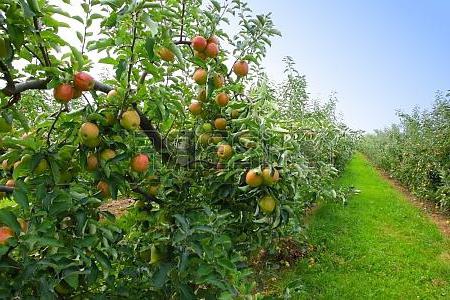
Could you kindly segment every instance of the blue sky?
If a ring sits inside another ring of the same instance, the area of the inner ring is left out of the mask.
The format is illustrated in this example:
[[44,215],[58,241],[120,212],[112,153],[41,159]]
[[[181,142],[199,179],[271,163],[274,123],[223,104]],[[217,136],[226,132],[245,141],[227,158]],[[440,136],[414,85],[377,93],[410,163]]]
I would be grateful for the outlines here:
[[336,91],[339,99],[338,109],[342,113],[347,124],[353,128],[369,131],[387,126],[397,121],[396,110],[408,112],[415,106],[426,108],[431,107],[436,90],[450,90],[450,0],[415,1],[397,0],[366,1],[348,0],[302,0],[296,1],[248,0],[250,7],[257,13],[272,12],[275,25],[282,33],[284,37],[275,39],[263,64],[272,78],[279,78],[283,70],[282,57],[289,55],[296,61],[298,70],[306,75],[309,85],[309,92],[313,98],[320,97],[326,99],[331,91]]

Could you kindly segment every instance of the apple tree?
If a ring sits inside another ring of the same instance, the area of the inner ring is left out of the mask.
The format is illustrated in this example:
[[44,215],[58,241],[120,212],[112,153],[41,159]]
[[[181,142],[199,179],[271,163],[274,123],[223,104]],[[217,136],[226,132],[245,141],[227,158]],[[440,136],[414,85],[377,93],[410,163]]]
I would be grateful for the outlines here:
[[[298,116],[279,113],[276,93],[258,67],[273,37],[279,35],[268,15],[255,15],[244,1],[201,1],[85,0],[81,1],[5,0],[0,4],[0,68],[3,85],[0,97],[0,116],[2,176],[1,196],[9,199],[9,204],[0,209],[0,295],[7,297],[113,297],[197,298],[214,297],[233,298],[254,293],[253,286],[247,278],[250,273],[246,256],[263,247],[267,248],[284,232],[281,228],[298,215],[312,196],[310,185],[320,190],[323,182],[335,177],[334,161],[323,159],[328,147],[321,148],[309,161],[302,148],[304,122]],[[103,203],[118,198],[132,198],[136,204],[125,216],[118,218],[102,208]],[[313,140],[325,146],[336,135],[335,146],[353,139],[344,139],[346,128],[334,127]],[[352,152],[349,148],[334,147],[336,154]],[[319,114],[309,119],[324,119]],[[106,74],[99,75],[102,66]]]

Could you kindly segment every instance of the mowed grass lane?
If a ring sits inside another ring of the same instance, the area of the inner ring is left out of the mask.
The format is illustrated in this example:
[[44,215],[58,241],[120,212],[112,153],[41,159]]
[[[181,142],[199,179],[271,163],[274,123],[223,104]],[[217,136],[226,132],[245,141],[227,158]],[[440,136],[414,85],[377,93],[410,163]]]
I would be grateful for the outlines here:
[[278,287],[282,290],[293,281],[301,282],[302,287],[295,292],[294,299],[430,299],[443,298],[450,299],[450,243],[448,238],[444,237],[430,219],[408,201],[403,194],[390,186],[361,154],[356,154],[341,178],[339,183],[346,186],[353,186],[362,192],[358,195],[352,196],[346,207],[339,203],[323,203],[311,218],[306,230],[311,244],[318,246],[310,257],[300,262],[293,272],[287,273]]

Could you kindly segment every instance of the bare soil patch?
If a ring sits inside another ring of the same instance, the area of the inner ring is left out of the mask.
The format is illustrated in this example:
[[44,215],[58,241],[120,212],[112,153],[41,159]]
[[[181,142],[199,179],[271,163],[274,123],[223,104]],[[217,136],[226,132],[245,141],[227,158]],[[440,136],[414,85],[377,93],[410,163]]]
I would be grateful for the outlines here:
[[134,204],[135,200],[127,198],[126,199],[122,199],[112,200],[101,205],[100,208],[101,211],[107,211],[111,213],[117,217],[119,217],[126,213],[128,208],[129,207]]

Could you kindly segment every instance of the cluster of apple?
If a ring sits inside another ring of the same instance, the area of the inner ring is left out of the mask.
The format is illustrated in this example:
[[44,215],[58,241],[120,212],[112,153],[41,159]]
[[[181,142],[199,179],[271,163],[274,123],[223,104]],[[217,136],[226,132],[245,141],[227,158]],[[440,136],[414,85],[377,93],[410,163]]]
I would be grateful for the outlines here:
[[[0,226],[0,245],[5,245],[8,239],[13,237],[16,235],[14,231],[10,227],[6,226]],[[17,168],[21,161],[16,162],[13,166],[8,164],[8,160],[4,160],[1,165],[4,170],[7,171],[11,169],[13,167]],[[23,219],[19,219],[17,220],[20,226],[22,232],[27,232],[28,228],[28,222]],[[11,187],[11,188],[15,187],[15,180],[13,179],[8,179],[5,184],[6,187]],[[42,168],[42,163],[40,162],[36,168],[39,173]],[[6,196],[4,192],[0,192],[0,199],[1,199]]]
[[[212,126],[210,123],[204,123],[202,127],[203,133],[199,135],[198,141],[202,145],[207,145],[211,142],[218,144],[217,153],[219,160],[218,169],[224,166],[220,163],[229,159],[233,154],[233,149],[230,144],[220,143],[223,138],[215,136],[211,136]],[[273,186],[280,178],[279,172],[274,168],[266,167],[261,172],[261,168],[249,170],[246,175],[246,183],[251,187],[258,187],[262,185]],[[189,106],[189,110],[193,115],[197,116],[202,114],[204,110],[204,103],[208,102],[207,93],[205,86],[208,80],[208,71],[202,68],[197,68],[193,75],[193,79],[197,84],[201,86],[197,97],[197,101],[193,101]],[[192,48],[195,50],[194,55],[204,60],[209,57],[214,58],[219,54],[219,43],[217,38],[213,37],[206,39],[201,36],[197,36],[192,39]],[[272,213],[276,206],[276,200],[270,195],[266,195],[259,200],[258,203],[261,210],[266,213]],[[243,77],[247,75],[249,70],[248,63],[242,60],[237,60],[232,67],[233,72],[239,77]],[[216,93],[215,102],[220,107],[226,107],[229,101],[229,97],[227,93],[223,92]],[[215,89],[221,89],[225,83],[224,75],[215,73],[212,78],[212,84]],[[225,130],[227,126],[227,120],[222,117],[218,117],[212,122],[216,130]],[[233,110],[230,117],[235,118],[239,115],[239,111]]]
[[[199,91],[197,96],[197,100],[192,101],[188,108],[191,113],[195,116],[201,115],[204,111],[205,104],[209,101],[206,86],[208,79],[208,70],[201,68],[197,68],[193,75],[193,80],[200,86]],[[194,55],[203,60],[210,58],[216,58],[219,53],[219,41],[217,37],[213,36],[207,39],[201,36],[196,36],[191,41],[191,45],[194,50]],[[219,136],[211,136],[212,128],[212,123],[217,130],[225,130],[227,126],[227,120],[223,117],[219,117],[214,120],[210,123],[203,124],[203,129],[204,133],[199,136],[199,142],[203,145],[207,145],[211,142],[217,144],[223,139]],[[233,153],[232,147],[225,143],[218,145],[217,154],[218,158],[222,161],[229,159]],[[244,61],[239,61],[234,64],[233,69],[234,73],[240,77],[245,77],[248,73],[248,63]],[[215,91],[223,88],[225,84],[225,76],[219,73],[213,73],[211,81]],[[230,98],[228,94],[223,91],[219,91],[215,97],[215,104],[222,108],[228,105]],[[236,117],[237,111],[232,111],[232,117]]]
[[[91,122],[84,122],[79,129],[79,135],[81,139],[81,143],[89,148],[94,148],[100,145],[101,141],[100,134],[100,128],[95,124]],[[86,167],[88,171],[96,171],[99,167],[99,160],[102,160],[106,162],[111,160],[117,156],[116,151],[110,148],[107,148],[98,153],[90,153],[86,159],[87,162]],[[140,116],[135,110],[130,109],[122,113],[120,120],[120,124],[125,130],[133,131],[138,129],[140,125]],[[150,162],[148,156],[143,153],[138,153],[130,159],[130,168],[133,172],[144,173],[148,170]],[[110,189],[109,185],[106,181],[100,180],[97,185],[97,188],[105,198],[110,196]],[[111,91],[107,97],[111,97],[115,95],[115,91]]]
[[73,78],[73,84],[67,83],[62,83],[56,86],[53,93],[56,100],[61,103],[66,103],[73,99],[79,98],[82,94],[82,92],[91,90],[94,86],[95,82],[92,76],[85,72],[77,72]]
[[[8,159],[3,160],[1,166],[4,171],[8,172],[12,172],[12,171],[20,166],[20,164],[26,163],[30,161],[32,155],[26,154],[21,159],[17,161],[12,164],[9,163]],[[34,175],[40,175],[44,173],[45,171],[49,169],[49,165],[46,159],[42,158],[39,162],[34,169],[33,172]],[[6,181],[5,186],[10,187],[15,187],[16,183],[14,179],[11,178]],[[0,199],[1,199],[6,196],[4,192],[0,192]]]
[[[262,185],[271,186],[275,184],[279,181],[280,177],[279,171],[277,169],[269,167],[264,167],[261,172],[261,168],[251,169],[246,173],[245,180],[247,185],[254,188]],[[261,210],[266,213],[270,213],[274,210],[276,206],[276,201],[271,195],[267,195],[260,199],[258,203]]]

